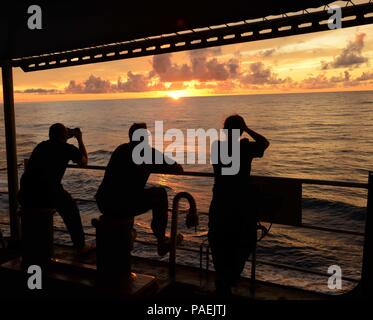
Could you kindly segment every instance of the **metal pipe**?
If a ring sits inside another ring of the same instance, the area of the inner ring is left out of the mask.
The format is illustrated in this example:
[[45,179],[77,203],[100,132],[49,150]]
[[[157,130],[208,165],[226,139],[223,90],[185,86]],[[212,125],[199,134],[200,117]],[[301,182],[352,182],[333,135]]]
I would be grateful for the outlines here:
[[13,75],[10,63],[5,63],[2,67],[3,97],[4,118],[6,143],[7,166],[9,209],[11,239],[14,241],[18,241],[20,237],[19,222],[19,218],[17,214],[18,205],[17,201],[18,183],[17,151],[16,148],[16,129],[15,120],[14,103],[13,80]]
[[365,233],[356,231],[341,229],[329,228],[317,226],[306,224],[302,224],[298,227],[300,228],[314,230],[326,232],[342,234],[349,235],[359,236],[361,237],[365,235],[363,234]]
[[[319,185],[330,186],[351,188],[364,189],[368,189],[368,184],[366,183],[345,181],[337,181],[317,179],[311,179],[293,178],[281,177],[259,176],[251,176],[253,180],[269,181],[274,180],[286,182],[296,182],[304,184],[315,185]],[[211,172],[201,172],[185,171],[182,173],[161,173],[167,175],[184,176],[201,177],[208,177],[213,178],[214,174]],[[77,169],[94,170],[98,170],[103,171],[107,168],[104,166],[94,165],[90,165],[82,167],[75,165],[68,165],[68,168]],[[157,174],[157,172],[153,172],[153,174]]]
[[[307,224],[302,224],[296,227],[300,228],[314,230],[333,233],[349,235],[360,236],[364,236],[364,232],[355,231],[351,230],[339,229],[323,227]],[[96,203],[96,200],[90,199],[74,198],[75,201],[79,202],[92,203]],[[208,216],[208,212],[198,212],[199,217],[200,216]],[[8,194],[8,192],[4,192],[0,191],[0,194]],[[5,225],[8,225],[8,223],[4,223],[0,222],[0,226],[1,224]],[[172,208],[167,211],[172,212]]]
[[369,172],[368,185],[368,195],[367,208],[365,228],[365,236],[363,252],[363,257],[362,270],[361,281],[362,293],[366,296],[373,291],[373,286],[373,239],[372,233],[373,231],[373,222],[372,218],[373,212],[373,172]]

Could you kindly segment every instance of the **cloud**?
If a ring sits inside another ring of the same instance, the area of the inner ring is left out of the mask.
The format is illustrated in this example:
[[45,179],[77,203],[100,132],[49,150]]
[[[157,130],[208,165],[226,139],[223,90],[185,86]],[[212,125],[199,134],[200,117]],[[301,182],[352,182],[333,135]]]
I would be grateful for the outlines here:
[[142,74],[134,74],[133,72],[129,71],[127,74],[127,80],[123,81],[119,78],[116,86],[116,90],[120,92],[138,92],[149,91],[150,89],[148,85],[149,83],[149,79],[148,79]]
[[160,55],[157,55],[153,57],[152,65],[153,69],[150,74],[150,76],[159,76],[160,82],[167,82],[188,81],[193,80],[193,77],[191,69],[189,65],[185,64],[180,65],[172,63],[171,58],[171,54],[164,54]]
[[124,82],[120,77],[115,84],[109,81],[93,75],[90,75],[88,79],[82,82],[78,82],[72,79],[67,86],[64,91],[66,93],[80,94],[95,93],[105,93],[128,92],[140,92],[160,90],[165,90],[166,88],[163,84],[157,83],[153,83],[151,79],[147,76],[143,74],[136,74],[130,71],[127,74],[127,78]]
[[334,68],[352,67],[356,67],[364,63],[368,62],[368,58],[363,56],[362,53],[365,44],[364,39],[366,35],[365,33],[359,33],[355,35],[355,39],[348,42],[347,46],[345,47],[339,55],[335,57],[333,61],[329,62],[321,61],[323,71],[324,70]]
[[300,82],[299,87],[303,89],[320,89],[329,88],[336,85],[334,84],[336,83],[330,83],[329,79],[324,74],[320,74],[316,76],[311,76],[307,78]]
[[369,71],[367,72],[363,72],[360,76],[355,79],[358,81],[364,81],[373,80],[373,71]]
[[361,33],[356,35],[355,39],[349,42],[339,55],[335,57],[333,61],[325,63],[326,69],[347,65],[346,70],[328,77],[326,70],[315,76],[311,74],[302,80],[296,81],[289,77],[281,77],[273,71],[272,67],[262,62],[262,58],[272,56],[277,49],[272,49],[257,51],[256,56],[251,57],[252,62],[242,62],[241,54],[236,54],[229,58],[218,57],[222,54],[221,48],[213,48],[190,51],[187,56],[188,60],[184,63],[176,63],[172,58],[172,54],[157,55],[152,58],[150,72],[137,73],[130,71],[116,81],[105,79],[91,74],[85,81],[71,80],[63,90],[36,88],[15,91],[19,93],[52,94],[56,93],[91,94],[159,91],[188,89],[207,90],[211,93],[231,93],[237,90],[264,90],[273,89],[285,91],[304,89],[308,90],[334,88],[340,88],[362,84],[366,86],[373,80],[373,71],[367,71],[356,77],[349,72],[350,67],[368,59],[362,56],[365,34]]
[[269,57],[273,56],[273,54],[277,51],[275,50],[277,49],[274,48],[265,50],[259,52],[259,56],[262,57],[266,58]]
[[28,88],[24,90],[15,90],[15,93],[21,93],[42,94],[59,94],[64,93],[59,90],[55,89],[51,89],[37,88]]
[[68,93],[83,93],[84,91],[84,85],[82,83],[78,83],[74,80],[70,80],[69,84],[68,85],[65,89],[65,92]]
[[344,71],[343,75],[336,76],[332,76],[329,80],[330,82],[335,83],[345,82],[349,82],[351,78],[349,71],[345,70],[347,71]]
[[273,73],[270,67],[267,67],[261,62],[250,63],[248,72],[241,76],[240,80],[242,84],[258,85],[271,84],[281,84],[290,81],[290,78],[282,79],[278,78],[277,74]]
[[359,78],[352,78],[350,73],[347,69],[344,72],[336,76],[332,76],[329,78],[323,73],[316,76],[311,76],[301,81],[297,84],[299,88],[304,89],[323,89],[339,87],[343,88],[346,87],[351,87],[356,86],[361,84],[361,80]]
[[172,55],[168,54],[158,55],[153,57],[152,65],[153,69],[149,75],[159,77],[161,82],[176,82],[196,80],[197,81],[223,81],[228,79],[237,77],[239,73],[239,60],[236,58],[232,58],[225,62],[220,62],[214,55],[218,54],[221,50],[204,49],[206,50],[201,50],[191,51],[189,55],[191,60],[187,63],[181,64],[172,63],[171,59]]
[[228,81],[212,82],[199,82],[195,84],[194,83],[194,88],[197,89],[209,89],[211,92],[216,93],[221,93],[219,94],[225,93],[229,93],[231,92],[238,87],[238,85],[237,81],[231,80],[226,80]]
[[65,90],[66,93],[109,93],[113,91],[112,85],[111,85],[110,81],[102,79],[93,75],[90,75],[90,77],[82,83],[78,83],[74,80],[71,80]]

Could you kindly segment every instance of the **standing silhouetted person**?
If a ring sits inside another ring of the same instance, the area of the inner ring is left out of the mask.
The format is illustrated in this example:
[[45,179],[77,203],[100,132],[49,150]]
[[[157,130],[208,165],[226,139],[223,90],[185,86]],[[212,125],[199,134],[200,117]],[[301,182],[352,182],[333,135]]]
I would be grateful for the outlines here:
[[[23,208],[54,208],[61,216],[68,230],[75,248],[79,251],[84,250],[85,244],[85,238],[78,206],[69,193],[65,191],[61,182],[69,162],[72,161],[81,166],[87,165],[88,159],[87,152],[82,139],[82,133],[79,128],[73,129],[67,129],[62,123],[54,123],[49,130],[49,140],[39,143],[32,152],[20,182],[19,201]],[[66,142],[72,137],[76,138],[79,148]]]
[[[268,140],[263,136],[248,128],[243,118],[238,115],[234,115],[227,118],[224,123],[224,127],[227,131],[227,139],[224,141],[215,141],[212,146],[212,152],[219,154],[219,161],[213,165],[215,179],[213,190],[213,196],[209,212],[209,232],[208,236],[213,258],[214,265],[216,272],[216,288],[218,293],[223,294],[231,294],[231,288],[239,278],[247,260],[255,247],[257,234],[257,218],[253,210],[254,199],[255,197],[250,188],[250,178],[252,159],[262,157],[269,144]],[[222,169],[228,165],[222,163],[220,156],[222,148],[227,148],[227,150],[232,150],[232,143],[239,143],[240,149],[240,165],[238,173],[233,175],[222,175]],[[237,129],[240,131],[237,135],[239,141],[232,141],[233,137],[232,130]],[[251,141],[247,138],[239,138],[245,132],[254,140]]]
[[166,189],[160,187],[145,188],[147,181],[151,173],[173,172],[176,173],[184,171],[178,163],[169,164],[164,155],[155,149],[150,147],[147,142],[145,143],[152,156],[153,160],[160,156],[163,160],[161,164],[147,163],[135,163],[133,158],[134,150],[143,140],[135,141],[133,138],[134,133],[138,130],[147,128],[145,123],[134,123],[129,130],[129,134],[130,142],[120,145],[113,153],[106,169],[105,175],[96,195],[97,205],[104,216],[110,216],[116,218],[127,218],[131,219],[152,209],[152,217],[151,228],[158,242],[158,255],[165,255],[169,250],[169,240],[165,235],[168,219],[168,201]]

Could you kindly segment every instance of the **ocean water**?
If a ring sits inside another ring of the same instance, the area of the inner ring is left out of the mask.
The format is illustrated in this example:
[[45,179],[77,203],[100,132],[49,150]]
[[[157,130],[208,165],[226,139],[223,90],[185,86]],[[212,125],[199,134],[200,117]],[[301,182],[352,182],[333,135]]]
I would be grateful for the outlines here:
[[[242,115],[250,127],[266,136],[272,144],[263,158],[254,161],[252,173],[256,175],[367,182],[368,171],[373,169],[373,91],[366,92],[293,94],[182,98],[178,100],[169,98],[125,100],[106,100],[30,103],[16,104],[17,138],[19,173],[23,172],[23,159],[27,158],[38,142],[47,139],[49,125],[59,121],[70,127],[81,127],[88,152],[90,164],[106,165],[113,150],[120,144],[128,141],[128,129],[133,122],[146,122],[150,131],[154,131],[154,121],[163,120],[165,130],[170,128],[187,129],[198,129],[221,128],[225,117],[235,113]],[[297,271],[292,271],[259,263],[257,269],[258,279],[336,294],[341,292],[328,289],[328,266],[335,265],[341,266],[343,276],[355,279],[360,279],[363,237],[274,225],[269,235],[259,243],[257,260],[289,265],[323,273],[324,277]],[[315,186],[303,185],[303,222],[312,225],[363,232],[366,212],[366,190]],[[189,191],[196,199],[201,222],[197,231],[187,230],[181,215],[179,225],[185,236],[184,246],[197,249],[205,238],[208,218],[203,214],[208,212],[213,180],[209,178],[189,177],[175,177],[167,175],[153,175],[148,183],[166,187],[171,201],[176,192]],[[63,185],[75,198],[92,200],[103,175],[102,171],[69,169],[65,175]],[[0,117],[0,191],[6,191],[6,171],[3,113]],[[89,221],[99,213],[94,203],[79,202],[86,233],[94,233]],[[149,212],[135,220],[140,239],[154,241],[149,228],[151,216]],[[199,254],[179,250],[177,258],[179,263],[199,266]],[[7,234],[7,196],[0,193],[0,227]],[[153,246],[136,245],[134,255],[158,258]],[[208,164],[183,165],[187,171],[212,172],[212,167]],[[70,243],[68,235],[62,231],[56,231],[57,242]],[[349,291],[356,283],[345,280],[342,291]],[[64,229],[61,219],[55,218],[55,224],[58,230]],[[250,274],[250,263],[246,264],[245,276]]]

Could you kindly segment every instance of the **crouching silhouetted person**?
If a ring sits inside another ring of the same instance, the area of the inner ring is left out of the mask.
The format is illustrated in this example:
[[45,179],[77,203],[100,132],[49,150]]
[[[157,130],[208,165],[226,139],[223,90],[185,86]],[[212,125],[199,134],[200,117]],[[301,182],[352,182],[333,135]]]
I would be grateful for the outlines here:
[[[109,216],[115,218],[126,218],[131,219],[152,209],[152,217],[151,228],[158,242],[158,255],[165,255],[169,250],[169,238],[165,236],[168,220],[168,202],[167,193],[165,189],[161,187],[156,187],[146,188],[147,181],[151,173],[173,172],[176,173],[183,171],[182,167],[175,162],[171,164],[171,159],[167,158],[161,153],[155,149],[150,147],[146,137],[143,137],[136,142],[133,138],[137,130],[146,130],[146,124],[142,123],[134,123],[129,130],[129,134],[130,142],[120,145],[113,153],[106,169],[105,175],[96,195],[96,199],[98,206],[104,217]],[[136,149],[140,149],[140,147],[145,149],[143,154],[152,154],[152,159],[151,163],[138,163],[134,161]],[[155,159],[162,159],[159,164],[155,164]]]
[[[214,142],[212,146],[212,152],[219,155],[217,163],[213,164],[215,180],[213,190],[213,196],[209,212],[209,243],[211,248],[214,266],[216,273],[216,289],[219,294],[226,295],[231,294],[231,289],[239,278],[246,262],[256,245],[257,227],[257,218],[252,207],[255,199],[250,189],[250,176],[252,159],[262,157],[269,144],[266,138],[247,127],[243,118],[238,115],[232,115],[225,120],[224,127],[227,131],[227,140]],[[221,172],[231,165],[223,164],[221,157],[223,148],[229,153],[234,152],[233,143],[239,143],[240,152],[238,159],[240,167],[236,174],[226,175]],[[240,138],[244,131],[255,141],[251,141],[247,138]],[[234,128],[238,130],[237,135],[233,135]]]
[[[73,129],[68,129],[63,124],[57,123],[51,126],[49,130],[49,140],[39,143],[32,152],[20,182],[20,190],[18,196],[19,201],[22,207],[26,209],[39,208],[53,208],[60,214],[68,230],[74,246],[78,252],[82,252],[86,249],[85,244],[85,238],[78,206],[71,196],[63,187],[61,182],[68,164],[70,160],[77,164],[82,166],[87,165],[88,159],[87,154],[82,137],[82,133],[79,128]],[[79,148],[66,142],[73,137],[77,138]]]

